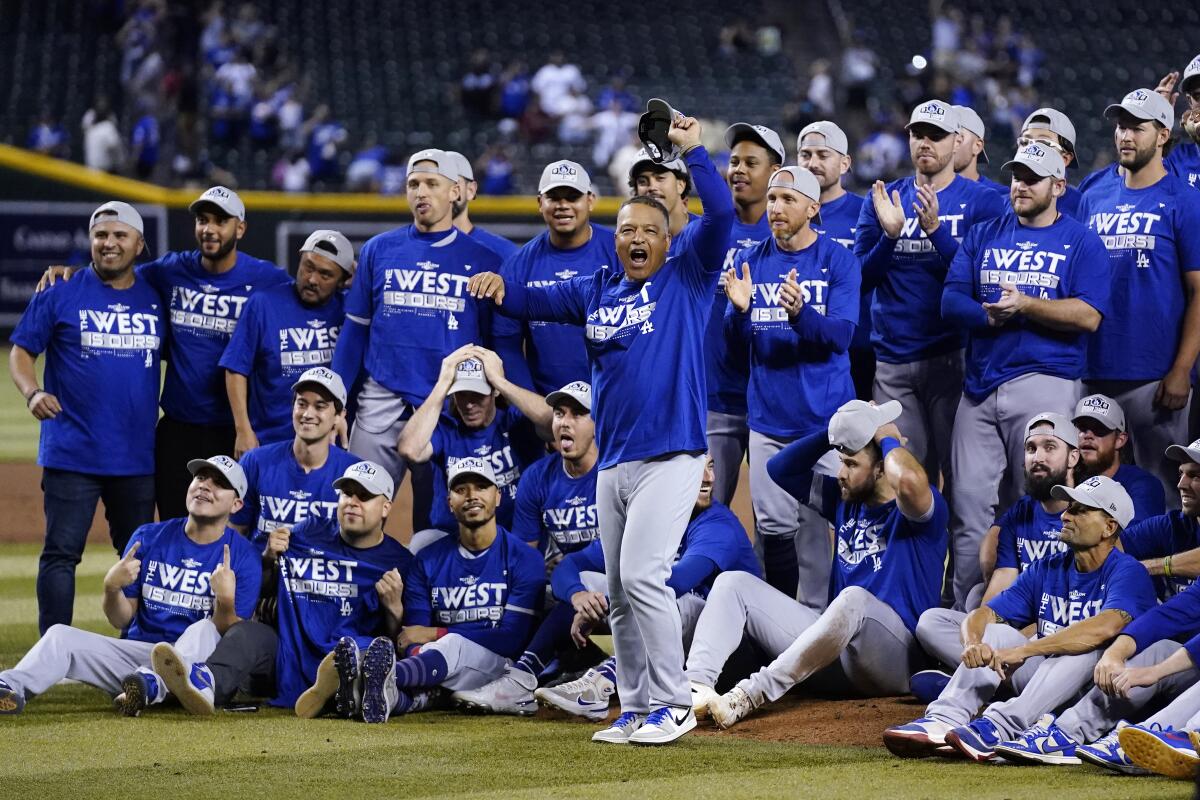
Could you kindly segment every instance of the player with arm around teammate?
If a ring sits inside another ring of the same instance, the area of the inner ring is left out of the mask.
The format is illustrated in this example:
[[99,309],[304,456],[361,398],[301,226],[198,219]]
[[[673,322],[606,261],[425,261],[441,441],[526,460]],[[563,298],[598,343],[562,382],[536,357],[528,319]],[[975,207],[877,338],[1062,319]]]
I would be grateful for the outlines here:
[[[819,509],[835,528],[836,550],[829,587],[830,603],[821,615],[804,607],[751,576],[734,572],[718,577],[698,623],[687,665],[696,710],[708,712],[719,727],[729,728],[766,703],[774,701],[824,667],[837,661],[856,692],[870,696],[903,694],[908,690],[907,674],[896,666],[910,663],[918,652],[912,631],[921,612],[937,603],[947,542],[945,501],[904,445],[893,421],[902,413],[898,402],[878,407],[852,399],[831,417],[828,428],[795,441],[773,458],[769,467],[775,482]],[[721,696],[712,689],[727,658],[737,646],[744,631],[773,657],[773,661]],[[836,447],[841,464],[837,479],[815,473],[812,468],[831,446]]]
[[127,716],[138,716],[148,705],[163,702],[168,690],[157,659],[158,644],[175,643],[175,648],[201,660],[211,652],[224,632],[253,613],[261,582],[261,563],[252,546],[227,525],[229,513],[240,506],[246,483],[239,465],[226,455],[190,462],[188,469],[194,475],[187,492],[188,517],[143,525],[135,531],[125,552],[105,575],[102,608],[109,623],[123,633],[119,639],[58,624],[51,627],[13,669],[0,672],[0,713],[21,713],[27,701],[64,679],[78,680],[116,695],[116,706]]

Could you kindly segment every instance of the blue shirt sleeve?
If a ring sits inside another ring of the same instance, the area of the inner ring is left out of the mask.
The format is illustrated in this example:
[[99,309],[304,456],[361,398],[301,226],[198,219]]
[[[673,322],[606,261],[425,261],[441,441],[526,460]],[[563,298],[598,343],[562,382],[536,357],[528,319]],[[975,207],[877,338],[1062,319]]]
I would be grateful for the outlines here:
[[594,285],[595,275],[580,276],[546,286],[528,287],[519,282],[512,283],[506,282],[503,303],[496,308],[499,313],[516,319],[529,320],[554,321],[582,325],[586,322],[587,302]]
[[1013,517],[1013,513],[1016,506],[1012,506],[994,523],[999,529],[997,541],[995,569],[1009,568],[1019,569],[1019,562],[1017,550],[1016,534]]
[[830,448],[827,431],[821,430],[789,443],[768,461],[767,470],[770,477],[777,485],[800,502],[811,506],[830,522],[835,520],[837,506],[837,481],[824,475],[820,485],[814,484],[814,467],[819,460]]
[[584,571],[588,571],[604,573],[605,569],[602,548],[600,540],[594,540],[585,547],[566,555],[551,574],[551,586],[554,596],[564,602],[569,602],[572,595],[586,589],[579,575]]
[[541,510],[543,499],[540,465],[531,476],[532,469],[526,473],[518,483],[512,522],[512,534],[528,544],[536,545],[540,551],[544,553],[549,542],[542,539]]
[[886,235],[878,221],[871,194],[869,191],[862,205],[856,227],[853,251],[855,256],[859,259],[862,269],[862,288],[873,289],[877,287],[885,275],[889,266],[898,241]]
[[403,595],[404,609],[403,626],[429,626],[432,621],[432,611],[429,580],[425,568],[425,561],[419,553],[414,559],[405,580]]
[[689,244],[688,252],[698,261],[701,271],[707,273],[719,272],[723,265],[734,216],[734,209],[731,194],[725,181],[718,172],[704,146],[697,146],[684,156],[695,191],[703,206],[703,212],[698,227]]
[[254,449],[247,452],[243,455],[239,462],[247,479],[247,491],[241,508],[230,516],[230,523],[251,528],[246,534],[252,539],[256,536],[255,530],[261,510],[260,505],[260,494],[257,486],[259,477],[258,450]]
[[1200,197],[1191,192],[1186,192],[1178,198],[1187,201],[1178,203],[1177,214],[1179,215],[1176,230],[1179,265],[1186,272],[1200,270]]
[[1111,554],[1110,558],[1120,556],[1118,563],[1107,577],[1104,599],[1100,611],[1116,610],[1125,612],[1131,617],[1136,618],[1156,605],[1157,601],[1152,580],[1144,566],[1134,559],[1118,552]]
[[[1130,636],[1138,646],[1136,652],[1141,652],[1158,641],[1166,639],[1180,640],[1188,638],[1200,645],[1200,640],[1193,639],[1200,634],[1200,583],[1194,583],[1183,591],[1136,618],[1123,629],[1122,634]],[[1193,654],[1194,663],[1200,663]],[[1189,645],[1189,655],[1194,652]]]
[[1012,585],[990,600],[986,605],[996,614],[1014,627],[1021,628],[1036,621],[1040,599],[1045,560],[1032,563],[1025,571],[1020,573]]
[[701,553],[685,553],[673,566],[667,581],[667,585],[675,594],[677,598],[691,591],[702,584],[709,577],[719,570],[717,563],[711,558]]
[[54,308],[58,295],[56,286],[33,295],[27,307],[10,337],[10,341],[35,356],[45,351],[53,337],[54,329]]

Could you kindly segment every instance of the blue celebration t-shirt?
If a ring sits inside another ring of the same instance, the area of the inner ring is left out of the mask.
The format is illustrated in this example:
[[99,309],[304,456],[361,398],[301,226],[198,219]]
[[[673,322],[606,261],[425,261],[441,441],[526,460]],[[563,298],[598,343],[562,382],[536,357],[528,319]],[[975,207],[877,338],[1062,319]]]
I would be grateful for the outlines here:
[[34,295],[11,336],[11,342],[34,355],[45,353],[44,390],[58,398],[62,410],[55,418],[41,421],[37,464],[44,467],[101,475],[146,475],[154,473],[154,438],[157,419],[161,350],[166,331],[164,308],[156,290],[139,277],[128,289],[116,290],[103,282],[90,267],[68,280]]
[[1009,207],[1004,198],[992,190],[956,175],[948,185],[937,192],[940,224],[931,238],[922,230],[913,207],[917,200],[914,177],[907,177],[888,184],[886,189],[889,199],[894,191],[898,191],[905,220],[898,239],[888,238],[879,224],[873,202],[863,203],[855,237],[854,254],[861,260],[864,285],[875,293],[872,309],[872,340],[879,360],[886,363],[903,364],[934,357],[962,348],[964,339],[961,332],[942,320],[939,310],[945,276],[958,245],[975,224],[1004,214]]
[[503,260],[508,258],[519,250],[519,246],[508,239],[474,224],[472,229],[468,235],[473,239],[494,252]]
[[[501,316],[496,319],[496,330],[521,336],[525,342],[525,353],[533,381],[533,390],[541,394],[548,394],[574,381],[588,381],[590,376],[583,325],[535,320],[521,322]],[[506,282],[517,282],[530,287],[547,286],[582,275],[590,275],[601,269],[620,268],[615,249],[615,238],[612,229],[592,223],[590,240],[579,247],[567,249],[557,248],[550,241],[549,232],[543,232],[529,242],[505,262],[501,270]]]
[[230,518],[231,523],[248,527],[248,537],[261,552],[269,533],[277,527],[293,527],[311,517],[334,521],[339,494],[332,484],[350,466],[361,459],[331,444],[325,465],[308,472],[301,467],[292,452],[293,441],[288,441],[259,447],[245,453],[239,461],[246,475],[248,489],[243,507]]
[[214,599],[210,581],[213,570],[223,562],[225,545],[229,545],[231,569],[236,577],[235,612],[241,619],[251,619],[259,595],[262,577],[261,556],[249,541],[228,527],[220,539],[208,544],[197,544],[187,536],[185,528],[188,518],[181,517],[162,522],[145,524],[135,530],[125,550],[126,555],[137,545],[135,556],[142,562],[137,580],[123,590],[125,598],[139,599],[137,612],[124,633],[127,639],[146,642],[175,642],[190,624],[212,616]]
[[1012,585],[986,603],[996,614],[1018,629],[1036,621],[1038,638],[1048,636],[1064,628],[1108,610],[1120,610],[1135,618],[1157,604],[1154,589],[1148,572],[1136,559],[1114,548],[1099,568],[1086,573],[1077,571],[1073,554],[1067,553],[1033,562],[1020,574]]
[[[829,237],[853,253],[855,233],[865,197],[847,192],[837,199],[821,205],[820,210],[821,223],[810,223],[811,229]],[[873,296],[873,292],[864,285],[860,287],[860,300],[858,320],[851,343],[852,349],[869,349],[871,332],[870,319],[870,309]]]
[[1167,169],[1191,187],[1200,189],[1200,145],[1189,141],[1180,141],[1163,161]]
[[385,535],[379,544],[362,548],[354,547],[342,538],[335,523],[314,516],[291,530],[288,549],[278,558],[277,605],[279,644],[275,661],[276,693],[270,704],[283,707],[292,707],[300,694],[315,682],[317,666],[343,636],[353,636],[364,649],[374,636],[387,633],[383,629],[385,617],[375,586],[385,572],[395,569],[406,579],[413,556],[399,541]]
[[184,252],[168,252],[157,260],[138,267],[138,273],[156,288],[169,310],[168,362],[161,401],[163,412],[175,420],[200,425],[232,425],[232,417],[225,385],[225,376],[219,362],[251,295],[258,291],[290,281],[288,274],[272,263],[238,252],[234,266],[225,272],[211,273],[203,267],[199,250]]
[[292,424],[293,384],[309,368],[331,365],[335,346],[344,318],[342,294],[336,291],[327,302],[318,306],[306,305],[299,300],[294,282],[258,291],[246,304],[239,322],[219,362],[221,367],[249,378],[248,410],[251,424],[261,445],[290,440],[294,433]]
[[995,524],[999,529],[996,552],[996,569],[1013,568],[1023,571],[1034,561],[1053,555],[1069,552],[1070,547],[1059,539],[1062,527],[1061,514],[1047,513],[1040,502],[1028,495],[1024,495],[996,520]]
[[1080,210],[1089,228],[1098,233],[1108,252],[1113,298],[1117,298],[1098,331],[1091,336],[1085,377],[1092,380],[1159,380],[1171,369],[1177,351],[1187,300],[1183,273],[1200,270],[1200,195],[1174,175],[1168,175],[1145,189],[1128,189],[1123,180],[1101,180],[1086,193]]
[[565,472],[562,455],[552,452],[534,463],[522,475],[516,494],[512,525],[513,535],[530,544],[535,544],[543,554],[551,541],[563,555],[583,548],[600,536],[596,502],[596,476],[598,471],[595,467],[576,479]]
[[[1139,561],[1163,558],[1200,547],[1200,523],[1177,509],[1136,521],[1121,533],[1121,544],[1126,553]],[[1157,595],[1162,599],[1173,596],[1194,583],[1196,579],[1179,576],[1157,576],[1153,578]]]
[[1123,486],[1130,496],[1134,506],[1134,522],[1139,521],[1166,513],[1165,491],[1162,482],[1155,476],[1146,470],[1133,464],[1121,464],[1112,478]]
[[1110,307],[1110,275],[1104,248],[1098,237],[1082,224],[1064,215],[1048,226],[1038,228],[1023,225],[1013,212],[974,226],[963,241],[948,271],[941,306],[943,316],[969,331],[965,362],[964,393],[978,403],[1003,383],[1026,374],[1038,373],[1074,380],[1083,376],[1089,333],[1057,330],[1018,313],[999,327],[991,327],[981,303],[995,303],[1001,298],[1003,285],[1014,284],[1025,295],[1046,300],[1079,299],[1107,318]]

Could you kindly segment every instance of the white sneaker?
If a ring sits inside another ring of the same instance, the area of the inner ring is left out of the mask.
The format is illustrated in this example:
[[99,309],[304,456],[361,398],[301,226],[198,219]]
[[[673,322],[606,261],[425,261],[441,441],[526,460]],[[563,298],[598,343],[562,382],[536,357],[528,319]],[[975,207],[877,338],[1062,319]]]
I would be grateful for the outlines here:
[[642,726],[630,736],[630,743],[640,745],[661,745],[671,743],[696,727],[696,718],[692,707],[683,708],[664,706],[650,712]]
[[616,690],[615,677],[611,670],[602,667],[590,669],[580,679],[550,687],[539,688],[534,693],[535,698],[544,705],[595,721],[603,721],[607,716],[611,699]]
[[202,662],[192,663],[184,657],[169,643],[162,642],[155,645],[151,652],[151,660],[153,668],[166,686],[167,691],[175,695],[186,710],[191,714],[207,716],[215,713],[214,692],[214,678],[210,669]]
[[625,712],[620,715],[607,727],[593,734],[592,742],[618,744],[628,744],[632,735],[642,726],[646,719],[644,715],[629,712]]
[[730,691],[711,700],[708,705],[708,710],[714,722],[722,729],[728,729],[749,715],[754,710],[755,705],[752,699],[746,691],[736,686]]
[[709,712],[709,704],[720,696],[713,688],[696,682],[690,682],[692,705],[695,716],[699,719],[705,717]]
[[452,692],[451,699],[457,709],[467,713],[490,714],[503,714],[523,716],[533,716],[537,709],[534,694],[537,678],[526,671],[509,667],[502,676],[477,689]]

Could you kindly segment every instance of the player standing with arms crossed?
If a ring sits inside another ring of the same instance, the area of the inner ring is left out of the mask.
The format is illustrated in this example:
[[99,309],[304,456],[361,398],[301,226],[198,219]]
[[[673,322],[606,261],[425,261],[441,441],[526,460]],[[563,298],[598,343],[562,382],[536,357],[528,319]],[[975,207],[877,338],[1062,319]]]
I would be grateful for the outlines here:
[[676,115],[669,132],[670,141],[681,149],[705,210],[689,249],[667,259],[670,241],[667,210],[651,198],[632,198],[623,204],[617,218],[617,252],[623,267],[542,288],[507,286],[499,275],[478,275],[470,282],[473,295],[493,298],[506,315],[586,322],[600,455],[597,500],[611,607],[610,619],[618,661],[622,715],[592,738],[600,742],[654,744],[672,742],[695,727],[688,684],[683,672],[681,618],[666,581],[701,483],[705,452],[704,333],[733,217],[733,206],[700,139],[700,124],[693,118]]

